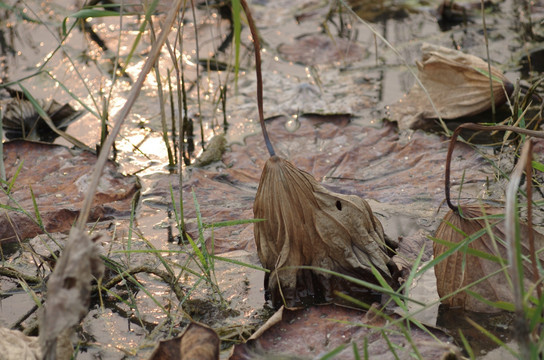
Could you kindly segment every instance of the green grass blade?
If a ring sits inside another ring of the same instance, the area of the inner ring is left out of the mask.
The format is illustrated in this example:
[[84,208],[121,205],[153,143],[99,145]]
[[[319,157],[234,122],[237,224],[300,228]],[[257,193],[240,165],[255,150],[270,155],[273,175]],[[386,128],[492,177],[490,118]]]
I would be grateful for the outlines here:
[[[100,9],[96,8],[89,8],[80,10],[72,14],[68,17],[79,19],[95,18],[110,17],[119,17],[120,13],[116,11]],[[138,13],[124,13],[124,15],[138,15]]]
[[516,358],[520,355],[516,352],[506,344],[493,334],[471,319],[467,317],[466,320],[473,326],[481,332],[498,345],[502,348],[506,350]]
[[88,151],[92,152],[94,151],[81,142],[65,132],[58,129],[57,128],[49,116],[39,104],[37,101],[23,85],[19,82],[19,86],[27,98],[33,106],[40,116],[46,123],[50,129],[60,136],[74,145],[82,149],[88,150]]
[[492,307],[503,310],[511,312],[515,311],[514,303],[510,303],[502,301],[493,302],[485,298],[479,294],[468,289],[466,289],[465,292],[475,298],[479,301],[484,303]]
[[[359,360],[361,359],[360,356],[357,345],[355,342],[352,342],[352,350],[354,358],[354,360]],[[365,337],[364,339],[366,344],[366,342],[367,338]]]
[[276,269],[280,271],[283,269],[291,269],[295,268],[300,269],[307,269],[322,272],[336,276],[353,283],[370,289],[379,292],[402,299],[409,301],[422,306],[425,306],[425,304],[421,302],[407,297],[394,291],[392,291],[390,287],[386,288],[351,276],[343,274],[330,270],[322,268],[311,266],[298,266],[296,267],[286,267]]
[[[483,235],[487,233],[487,228],[482,228],[454,246],[429,262],[418,271],[416,275],[417,276],[421,275],[429,269],[442,261],[446,258],[462,248],[469,245],[472,242],[479,238]],[[432,240],[434,240],[434,237],[428,237]]]
[[217,260],[229,263],[242,266],[253,269],[261,271],[268,273],[271,271],[267,269],[259,266],[247,263],[233,259],[223,257],[215,255],[210,255],[210,257],[216,260]]
[[208,254],[205,242],[204,235],[204,228],[202,224],[202,220],[199,203],[198,202],[193,188],[192,190],[192,194],[195,207],[196,217],[198,229],[198,239],[202,249],[199,256],[201,260],[202,265],[208,270],[209,270]]
[[397,354],[393,345],[389,339],[389,338],[384,330],[381,331],[382,336],[386,342],[388,347],[396,360],[400,360],[399,356]]
[[[468,247],[464,247],[458,250],[466,254],[475,256],[479,258],[502,264],[507,260],[483,251]],[[455,247],[459,244],[457,243],[451,242],[436,238],[432,237],[431,240],[439,244],[444,245],[451,249]]]
[[544,164],[533,160],[532,163],[533,168],[536,170],[541,171],[539,172],[544,172]]
[[267,220],[265,219],[244,219],[240,220],[232,220],[213,223],[209,224],[205,223],[202,224],[203,228],[216,228],[246,224],[261,222]]
[[67,87],[61,82],[52,74],[49,71],[45,70],[42,72],[47,75],[57,84],[72,98],[77,102],[86,110],[91,113],[91,114],[97,118],[100,118],[100,116],[97,112],[92,109],[80,98],[76,95]]
[[319,359],[322,360],[327,360],[334,359],[337,354],[338,354],[347,347],[347,344],[342,344],[340,345],[326,354],[320,357]]
[[10,194],[11,190],[13,187],[22,169],[24,162],[24,160],[22,160],[16,171],[11,180],[6,191],[6,194]]
[[33,203],[34,213],[35,211],[36,220],[41,229],[44,229],[43,222],[42,218],[39,211],[35,196],[34,194],[31,186],[29,186],[31,197]]
[[471,360],[475,360],[474,352],[473,352],[472,348],[464,335],[461,329],[459,329],[459,333],[463,346],[466,351],[468,355]]

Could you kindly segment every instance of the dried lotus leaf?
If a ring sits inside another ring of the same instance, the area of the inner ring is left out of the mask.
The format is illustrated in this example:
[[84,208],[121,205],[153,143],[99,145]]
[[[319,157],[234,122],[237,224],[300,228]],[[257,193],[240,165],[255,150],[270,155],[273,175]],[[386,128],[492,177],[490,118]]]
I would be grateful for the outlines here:
[[[7,103],[5,112],[2,121],[2,125],[8,139],[23,138],[29,140],[39,140],[52,142],[58,135],[53,132],[38,113],[33,105],[29,100],[17,98],[13,98]],[[38,104],[49,116],[57,128],[61,130],[65,130],[69,124],[78,119],[85,111],[77,111],[68,104],[62,105],[54,100],[50,100],[36,99]]]
[[395,285],[388,266],[390,262],[382,226],[373,213],[366,201],[356,196],[333,193],[322,186],[309,174],[297,168],[286,160],[273,156],[265,163],[254,205],[254,217],[267,220],[255,224],[255,239],[259,257],[263,266],[272,272],[265,277],[265,286],[268,295],[276,307],[282,305],[284,300],[287,307],[295,307],[310,303],[320,303],[334,300],[336,291],[348,293],[352,296],[368,300],[372,294],[366,289],[331,275],[307,269],[293,268],[299,266],[312,266],[331,270],[375,283],[376,279],[371,271],[371,266],[375,267],[387,281]]
[[[487,277],[486,279],[472,286],[469,290],[492,302],[502,301],[512,303],[514,299],[511,286],[503,270],[488,278],[488,275],[498,271],[503,267],[499,262],[469,254],[462,251],[457,251],[434,266],[438,293],[441,298],[454,292],[463,287]],[[481,206],[470,205],[461,207],[463,218],[456,212],[449,210],[436,232],[435,238],[452,243],[459,243],[469,236],[487,227],[484,217],[501,214],[505,210],[497,208],[486,207],[482,210]],[[467,247],[503,259],[506,264],[507,249],[503,241],[505,238],[504,221],[488,218],[493,232],[493,238],[487,232],[469,244]],[[452,307],[460,307],[470,311],[491,313],[500,311],[500,309],[487,305],[464,291],[445,299],[442,303]],[[528,279],[533,279],[531,263],[525,260],[523,267],[527,290],[531,283]],[[435,259],[451,247],[436,241],[433,245]],[[544,236],[538,232],[534,232],[536,248],[541,249],[544,245]],[[521,239],[525,240],[528,236],[528,226],[520,222]],[[526,241],[522,241],[522,253],[525,257],[529,254],[529,247]],[[466,236],[461,233],[457,229],[461,230]]]
[[[422,60],[417,62],[418,70],[418,77],[432,100],[442,119],[447,120],[456,119],[476,115],[492,108],[488,63],[478,57],[455,50],[429,44],[422,44]],[[437,114],[420,85],[416,83],[403,100],[391,106],[391,119],[398,122],[401,129],[410,128],[429,128],[428,120],[438,118]],[[496,108],[504,103],[513,90],[513,86],[496,67],[491,66],[491,75],[493,87],[493,97]]]
[[[428,44],[423,44],[422,49],[422,62],[418,62],[419,78],[444,119],[451,119],[474,115],[491,108],[490,82],[488,75],[488,64],[481,58],[455,50]],[[493,81],[493,94],[496,106],[502,105],[507,100],[507,93],[505,87],[511,88],[511,84],[497,68],[491,66],[491,77]]]
[[295,39],[294,43],[278,45],[278,51],[283,58],[290,61],[313,66],[323,64],[331,64],[339,61],[343,61],[347,63],[355,62],[364,58],[366,52],[362,47],[350,40],[342,38],[331,39],[330,36],[323,34],[306,34]]
[[169,360],[188,359],[211,360],[215,360],[219,359],[220,349],[220,339],[216,332],[212,329],[200,323],[192,322],[187,328],[184,333],[180,336],[167,340],[160,341],[157,347],[149,358],[149,360]]

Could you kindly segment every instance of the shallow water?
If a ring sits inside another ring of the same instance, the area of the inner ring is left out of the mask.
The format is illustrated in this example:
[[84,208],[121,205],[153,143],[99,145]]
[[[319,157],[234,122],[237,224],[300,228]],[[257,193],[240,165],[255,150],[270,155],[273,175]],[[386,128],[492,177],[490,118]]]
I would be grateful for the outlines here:
[[[411,67],[420,56],[420,46],[424,41],[456,48],[485,58],[486,54],[479,13],[470,16],[468,23],[457,25],[446,31],[442,31],[435,15],[438,3],[382,3],[377,17],[366,18],[373,21],[372,26],[396,48],[401,57],[377,39],[367,27],[345,13],[334,13],[329,21],[324,20],[329,10],[329,4],[308,1],[296,2],[282,0],[251,4],[263,42],[263,64],[265,117],[287,117],[288,130],[295,134],[303,114],[351,114],[351,122],[361,127],[380,127],[382,118],[388,116],[388,106],[398,101],[413,86],[413,77],[406,69],[406,63]],[[142,185],[142,199],[136,219],[137,232],[157,249],[171,250],[180,248],[169,240],[180,239],[170,212],[172,206],[166,186],[177,186],[177,176],[168,177],[167,158],[161,132],[160,111],[154,76],[149,75],[136,104],[126,121],[116,145],[118,162],[123,173],[139,175]],[[186,81],[191,87],[188,96],[188,116],[193,120],[195,131],[195,157],[202,151],[201,139],[208,141],[215,134],[223,131],[223,113],[219,99],[219,87],[228,84],[226,115],[228,123],[227,139],[232,148],[243,143],[246,137],[259,133],[256,108],[255,78],[248,30],[242,32],[241,69],[235,88],[232,71],[207,71],[203,66],[197,69],[194,24],[191,16],[185,15],[188,20],[183,27],[183,63]],[[111,59],[120,37],[120,54],[127,56],[142,18],[126,15],[121,26],[117,17],[88,20],[113,52],[102,51],[78,30],[74,30],[44,68],[88,107],[99,113],[105,98],[109,99],[108,111],[110,121],[123,105],[132,83],[122,78],[112,85],[109,72],[113,67]],[[24,78],[35,73],[58,45],[57,33],[62,19],[78,9],[58,1],[30,2],[26,15],[41,19],[46,25],[35,24],[9,15],[5,21],[9,26],[3,34],[14,51],[2,54],[0,76],[4,83]],[[519,66],[522,54],[533,46],[525,37],[519,15],[521,4],[507,0],[499,5],[502,11],[487,13],[490,53],[493,64],[503,69],[510,80],[528,79],[539,74],[527,72]],[[252,326],[263,320],[257,318],[264,302],[260,272],[248,269],[242,270],[222,263],[216,270],[220,285],[239,314],[226,321],[225,326],[253,316]],[[438,204],[430,197],[406,206],[377,202],[371,204],[384,223],[387,233],[394,238],[430,234],[436,229]],[[360,57],[347,61],[341,56],[332,61],[319,51],[303,62],[289,61],[279,50],[281,45],[291,44],[304,35],[320,33],[324,25],[335,39],[344,39],[361,49]],[[216,12],[199,9],[197,13],[200,58],[209,58],[216,53],[214,49],[228,33],[228,21],[220,19]],[[26,79],[23,83],[36,98],[51,98],[80,107],[68,93],[45,73]],[[68,128],[68,132],[91,147],[100,141],[100,120],[90,112]],[[421,300],[436,301],[436,291],[432,273],[428,272],[412,287],[411,294]],[[133,80],[137,76],[149,47],[149,34],[145,33],[126,72]],[[10,312],[21,303],[13,296],[3,300],[0,318],[3,325],[12,324],[16,316]],[[172,60],[164,49],[159,65],[164,88]],[[437,305],[417,315],[423,321],[435,326],[438,316]],[[246,251],[228,255],[256,264],[250,244]],[[323,182],[337,189],[349,191],[345,182],[324,176]],[[214,206],[214,201],[199,193],[198,198],[203,211]],[[144,305],[151,323],[161,322],[161,317],[153,315],[153,303]],[[471,194],[481,193],[481,183],[465,186]],[[247,200],[254,196],[254,187],[240,190]],[[542,17],[541,7],[536,6],[537,11],[533,14],[536,30],[541,30],[535,18]],[[232,63],[233,53],[217,54],[219,59]],[[280,149],[294,154],[299,150],[282,143]],[[251,207],[237,213],[246,218],[252,217]],[[328,143],[316,140],[317,150],[327,149]],[[242,275],[247,286],[242,291],[238,287]],[[96,329],[107,339],[110,329]],[[240,239],[251,238],[251,234],[240,231]],[[26,298],[21,313],[31,307]],[[114,345],[129,341],[121,336]],[[188,219],[188,226],[196,227],[194,219]],[[170,123],[170,107],[166,108],[166,116]],[[211,165],[219,171],[224,165]],[[153,21],[156,28],[161,15]],[[121,218],[118,226],[127,226]],[[171,75],[172,84],[176,84],[175,76]],[[187,194],[187,201],[192,202],[191,194]],[[56,142],[69,145],[64,139]],[[201,118],[203,134],[199,133]],[[357,1],[350,1],[357,8]]]

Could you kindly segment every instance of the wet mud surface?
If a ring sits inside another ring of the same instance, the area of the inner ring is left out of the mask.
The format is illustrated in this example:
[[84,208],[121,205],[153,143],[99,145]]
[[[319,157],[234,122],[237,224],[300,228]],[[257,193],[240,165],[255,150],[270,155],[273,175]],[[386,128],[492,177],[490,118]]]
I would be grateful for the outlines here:
[[[412,261],[424,247],[423,262],[432,259],[432,242],[427,237],[434,233],[446,211],[444,200],[444,168],[448,142],[444,134],[410,130],[398,131],[387,107],[400,101],[415,82],[405,65],[413,66],[419,58],[422,42],[456,48],[480,57],[487,58],[480,11],[463,11],[462,21],[441,9],[439,2],[415,4],[380,3],[379,9],[369,9],[352,0],[349,4],[397,49],[398,55],[351,15],[321,2],[264,1],[251,4],[263,42],[264,103],[268,130],[278,153],[311,174],[328,189],[343,194],[356,194],[367,200],[389,236],[400,239],[400,254]],[[124,188],[120,206],[108,206],[108,219],[101,213],[95,229],[109,235],[102,242],[104,253],[130,269],[144,264],[161,269],[164,261],[177,270],[186,267],[194,272],[203,270],[190,259],[190,244],[180,238],[171,192],[178,203],[180,190],[187,233],[194,239],[202,238],[209,253],[259,267],[251,223],[207,229],[200,235],[198,217],[206,224],[253,218],[253,203],[263,165],[268,158],[257,120],[255,77],[248,29],[242,29],[241,69],[235,89],[230,71],[213,71],[196,63],[194,21],[187,16],[182,54],[188,86],[188,116],[194,125],[195,158],[214,134],[224,132],[223,121],[227,118],[227,149],[220,160],[202,168],[184,167],[181,188],[179,174],[169,174],[162,133],[156,80],[151,74],[116,144],[118,165],[114,179],[138,179],[141,193],[131,220],[132,198],[138,187],[134,181]],[[179,333],[187,323],[185,314],[216,329],[225,344],[246,340],[271,314],[264,301],[263,271],[215,259],[213,276],[219,290],[204,283],[187,270],[178,278],[187,297],[181,299],[156,275],[141,273],[134,275],[147,291],[123,281],[105,296],[105,308],[97,298],[78,332],[83,345],[78,358],[126,359],[148,357],[158,338]],[[63,18],[78,9],[48,1],[44,8],[31,1],[26,15],[42,20],[42,25],[6,14],[9,25],[1,34],[14,52],[3,50],[0,74],[3,84],[35,74],[38,65],[46,71],[23,81],[25,86],[36,98],[53,98],[80,108],[85,104],[90,110],[66,131],[93,149],[100,139],[100,113],[104,95],[100,89],[112,90],[107,110],[113,115],[123,104],[132,83],[125,78],[111,84],[112,54],[100,49],[81,32],[72,31],[61,51],[53,52],[59,40],[45,28],[58,28]],[[534,36],[542,33],[543,4],[534,3],[531,19],[517,1],[503,1],[487,9],[486,16],[490,58],[509,80],[530,83],[538,74],[538,45],[527,31],[527,24],[532,20]],[[504,185],[490,161],[502,160],[493,147],[479,147],[457,144],[452,164],[453,193],[461,202],[477,199],[504,201]],[[32,276],[49,274],[49,250],[59,248],[42,234],[20,247],[3,247],[3,262]],[[200,58],[212,56],[232,64],[233,52],[219,53],[215,49],[228,34],[229,23],[214,10],[198,9],[196,25],[200,35]],[[19,321],[35,305],[15,280],[1,279],[2,299],[0,325],[7,327],[19,322],[30,327],[32,318]],[[141,20],[128,16],[120,29],[118,18],[98,18],[88,21],[112,50],[121,36],[121,54],[126,57]],[[435,275],[427,273],[413,284],[412,296],[429,301],[437,301]],[[418,316],[429,325],[449,328],[456,321],[434,306]],[[125,73],[134,80],[149,48],[149,36],[143,36]],[[45,228],[54,232],[67,230],[77,213],[77,202],[73,203],[63,226]],[[162,52],[160,74],[166,80],[172,67],[167,49]],[[225,114],[220,103],[220,86],[228,85]],[[29,179],[35,194],[44,176]],[[163,250],[162,256],[130,250]],[[498,161],[507,172],[513,161]],[[38,260],[29,255],[45,247]],[[53,238],[62,242],[66,236],[54,233]],[[56,144],[71,146],[64,139],[57,139]],[[32,202],[22,206],[32,214]],[[7,147],[5,158],[14,157]],[[42,168],[46,160],[32,166]],[[478,356],[491,349],[486,345]],[[163,15],[156,15],[155,27]],[[20,232],[22,238],[35,235]]]

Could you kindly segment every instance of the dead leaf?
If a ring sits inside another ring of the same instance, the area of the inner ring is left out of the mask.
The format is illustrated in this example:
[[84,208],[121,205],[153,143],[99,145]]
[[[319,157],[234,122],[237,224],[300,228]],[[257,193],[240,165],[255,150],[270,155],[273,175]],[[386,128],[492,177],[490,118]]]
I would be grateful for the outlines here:
[[[430,96],[442,119],[453,119],[475,115],[491,108],[491,94],[487,63],[478,57],[455,50],[429,44],[422,44],[422,62],[417,62],[418,70],[418,77]],[[438,118],[426,95],[417,82],[405,98],[391,106],[391,119],[398,122],[400,129],[428,128],[429,120]],[[513,90],[513,86],[504,76],[501,71],[491,66],[491,76],[493,80],[493,95],[496,107],[502,105]]]
[[[457,251],[435,266],[435,273],[437,281],[437,291],[441,298],[461,288],[481,279],[499,270],[502,266],[499,262],[468,254],[463,251]],[[486,223],[481,217],[505,213],[503,209],[486,206],[482,209],[479,205],[461,206],[463,217],[451,210],[446,215],[436,232],[435,238],[456,244],[464,240],[466,236],[454,229],[459,229],[468,236],[486,228]],[[489,219],[494,234],[493,238],[486,233],[469,244],[468,248],[488,254],[501,259],[507,259],[507,249],[503,242],[505,239],[504,220]],[[469,290],[478,294],[490,301],[495,302],[499,301],[512,303],[514,299],[510,283],[502,271],[473,286]],[[443,301],[443,303],[452,307],[460,307],[470,311],[481,312],[499,312],[498,308],[490,306],[463,291]],[[435,259],[452,247],[436,241],[433,246]],[[532,279],[532,267],[526,261],[523,265],[527,288],[531,285],[528,279]],[[536,249],[544,248],[544,235],[534,231]],[[528,229],[526,224],[520,223],[521,239],[527,239]],[[522,253],[525,257],[530,253],[527,243],[522,243]]]
[[[425,243],[432,257],[432,242],[426,237],[436,230],[440,220],[435,219],[435,210],[444,198],[443,181],[443,167],[448,145],[441,136],[418,131],[400,135],[391,124],[378,128],[358,126],[344,117],[333,116],[300,118],[300,126],[295,132],[289,132],[285,125],[290,119],[283,116],[267,122],[267,126],[274,137],[278,151],[301,169],[312,173],[321,184],[333,192],[355,194],[369,200],[374,214],[382,215],[379,219],[390,238],[404,237],[399,249],[405,257],[414,258]],[[187,218],[196,218],[192,193],[193,188],[199,202],[203,222],[209,224],[222,221],[248,219],[254,216],[252,207],[263,167],[268,158],[261,135],[246,137],[243,144],[233,143],[221,159],[228,167],[191,168],[183,182],[184,213]],[[468,145],[461,143],[456,146],[456,155],[452,163],[452,176],[460,178],[464,175],[472,181],[463,184],[461,197],[473,196],[479,192],[492,172],[489,163]],[[253,223],[213,229],[213,235],[210,229],[204,233],[210,252],[212,243],[216,254],[242,249],[256,254]],[[146,185],[142,197],[146,205],[143,209],[150,207],[153,213],[146,213],[140,220],[140,227],[145,219],[150,222],[156,209],[172,208],[170,186],[178,193],[179,175],[154,174],[143,176],[142,181]],[[415,226],[424,227],[419,235],[411,237],[397,229]],[[198,237],[198,228],[196,222],[186,222],[186,230],[194,237]],[[386,226],[385,215],[399,214],[407,216],[401,223],[397,223],[397,215]],[[165,220],[161,215],[151,226]]]
[[[10,139],[22,138],[28,140],[36,140],[49,142],[53,142],[59,135],[54,132],[46,123],[38,113],[30,101],[22,98],[12,98],[6,105],[6,109],[3,115],[2,124],[7,138]],[[69,125],[83,115],[84,111],[77,111],[68,104],[61,105],[56,100],[46,100],[38,99],[37,102],[42,109],[47,113],[57,128],[64,131]]]
[[57,353],[58,344],[70,338],[66,332],[70,333],[72,329],[87,313],[90,302],[91,282],[95,279],[102,277],[104,270],[104,265],[100,257],[100,251],[94,240],[90,239],[86,233],[74,227],[71,230],[67,245],[64,249],[47,284],[47,298],[40,324],[40,340],[45,360],[54,359],[70,359],[72,352]]
[[[342,345],[346,346],[343,350],[334,355],[334,359],[354,359],[353,347],[357,348],[360,355],[367,350],[369,358],[382,360],[397,359],[413,359],[413,351],[412,346],[401,332],[397,326],[388,326],[384,318],[375,314],[334,305],[321,305],[297,310],[279,309],[279,316],[274,315],[276,323],[270,324],[265,324],[263,332],[259,330],[260,335],[243,344],[234,347],[230,360],[242,360],[277,358],[316,359]],[[460,359],[460,351],[455,346],[451,345],[449,337],[443,332],[431,327],[427,327],[431,335],[414,326],[410,326],[411,339],[421,355],[422,359],[446,359]],[[387,340],[394,344],[395,354],[388,345]],[[384,328],[383,333],[373,327]],[[387,339],[382,334],[387,334]]]
[[363,59],[366,51],[356,43],[348,39],[340,38],[332,38],[324,34],[308,34],[298,37],[293,44],[281,44],[278,48],[279,53],[287,60],[308,65],[329,64],[341,61],[352,62]]
[[0,353],[3,360],[42,360],[42,351],[37,337],[31,337],[24,335],[21,331],[4,328],[0,328]]
[[183,335],[177,337],[169,340],[161,341],[149,359],[150,360],[214,360],[219,359],[220,347],[220,341],[219,337],[214,330],[202,324],[192,322],[185,331]]
[[388,267],[390,259],[387,253],[384,233],[382,226],[373,213],[366,201],[354,195],[336,194],[324,188],[310,174],[298,169],[288,161],[274,155],[265,163],[254,204],[254,217],[267,220],[255,223],[254,232],[259,257],[263,266],[272,272],[265,277],[265,287],[274,306],[278,307],[285,303],[289,307],[294,307],[309,303],[321,303],[334,300],[336,291],[348,293],[352,296],[369,299],[373,297],[368,290],[331,275],[307,269],[291,268],[304,265],[313,266],[335,271],[374,283],[376,279],[371,272],[371,266],[375,267],[391,285],[395,283]]
[[[12,180],[21,166],[20,170],[8,197],[4,191],[0,192],[0,204],[22,209],[35,216],[34,207],[30,189],[32,189],[44,227],[49,232],[60,232],[69,230],[78,214],[90,181],[90,175],[97,159],[95,155],[85,151],[68,149],[64,146],[16,140],[4,143],[4,160],[8,181]],[[90,221],[105,220],[114,216],[126,216],[130,214],[132,199],[140,187],[137,178],[121,175],[113,162],[108,162],[99,184],[99,189],[93,204]],[[43,232],[33,219],[19,211],[6,211],[0,213],[0,241],[15,241],[17,237],[21,239],[33,237]]]

